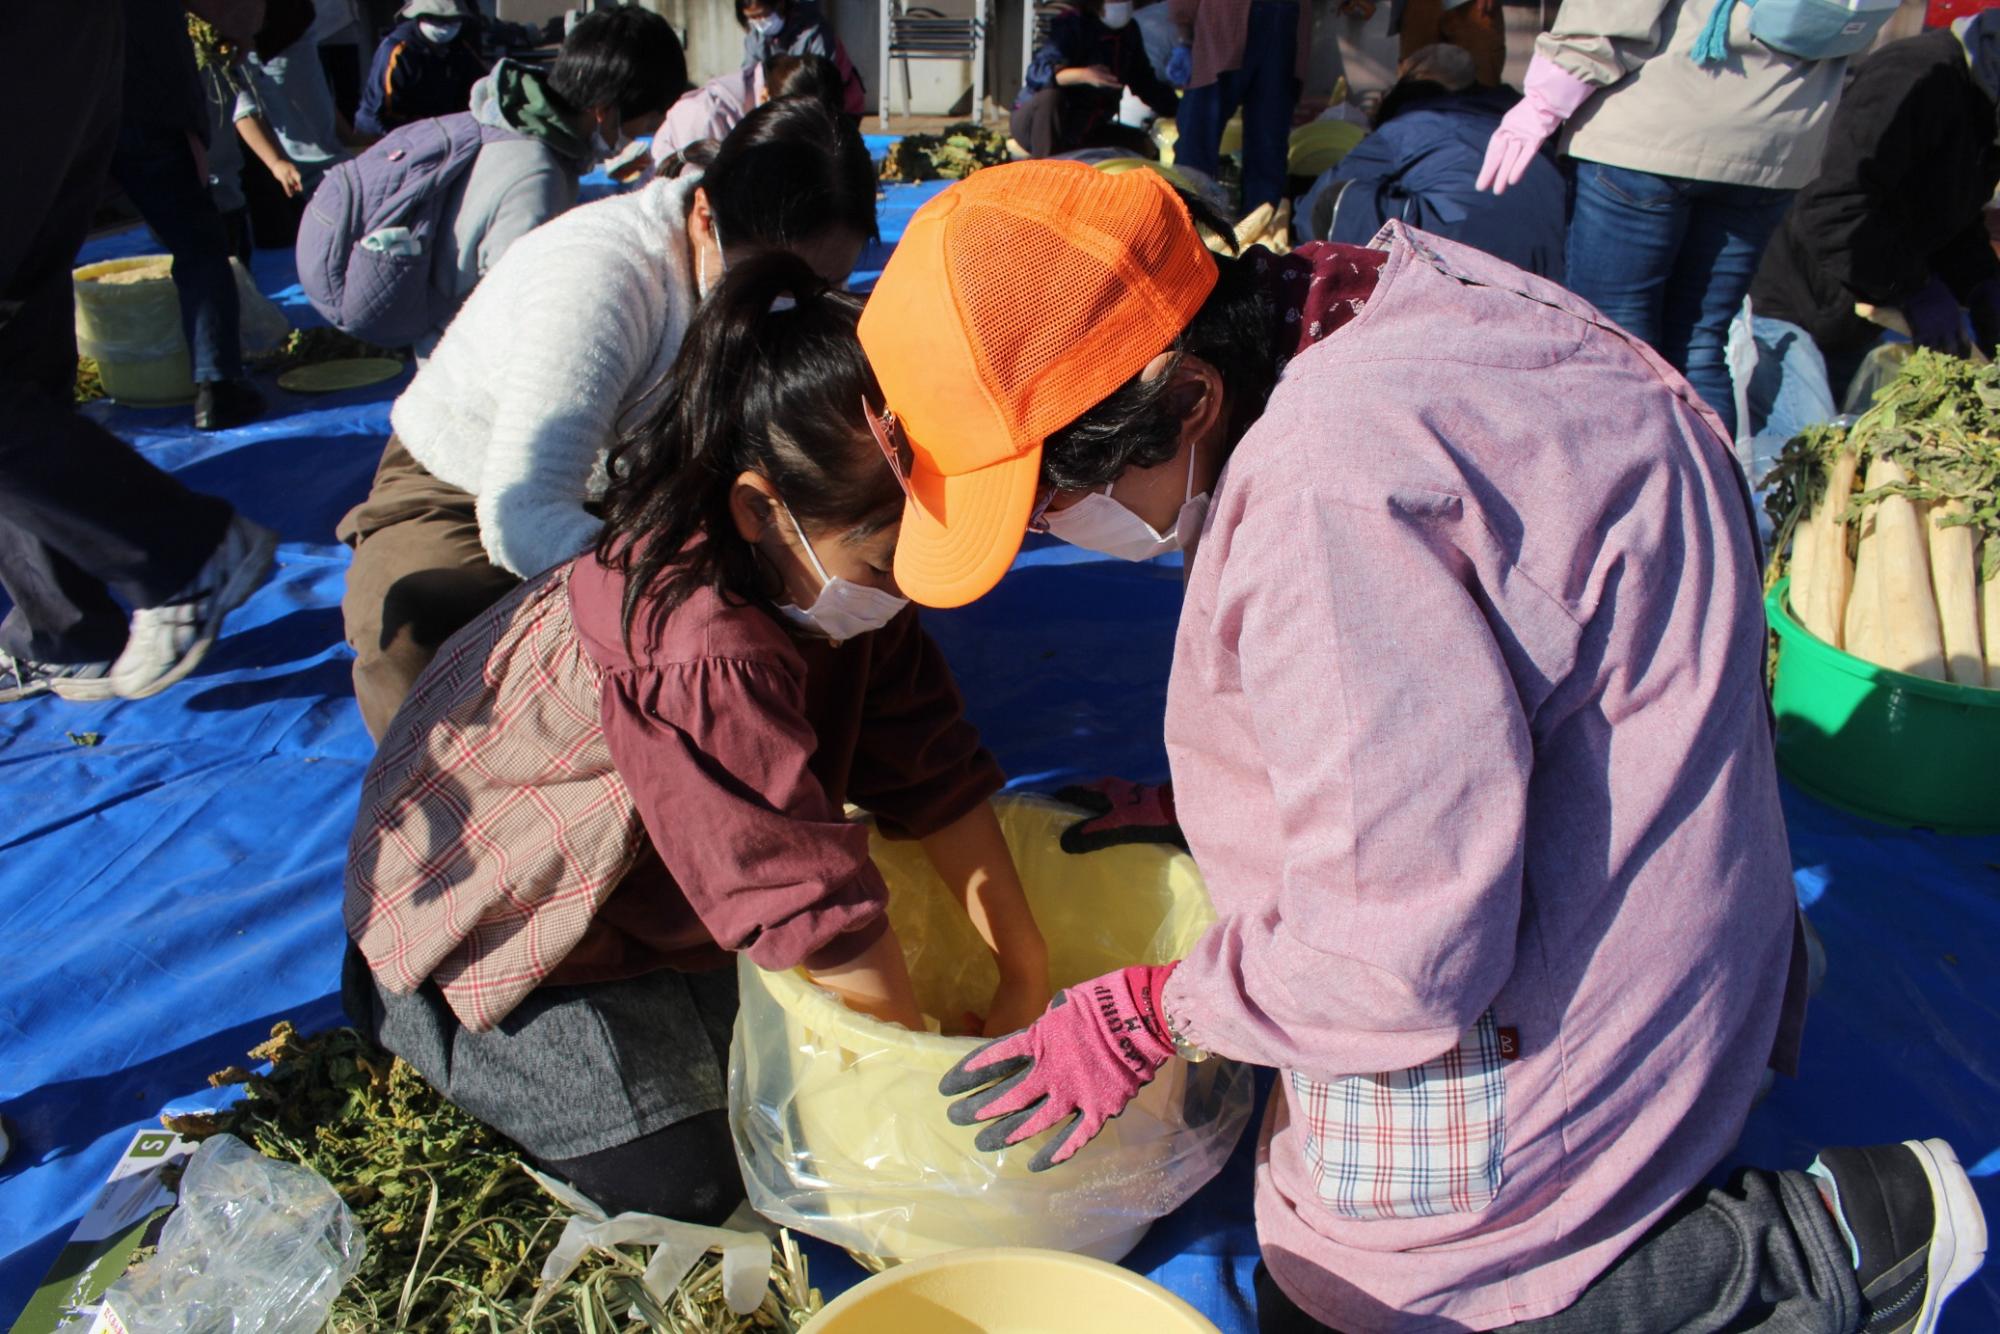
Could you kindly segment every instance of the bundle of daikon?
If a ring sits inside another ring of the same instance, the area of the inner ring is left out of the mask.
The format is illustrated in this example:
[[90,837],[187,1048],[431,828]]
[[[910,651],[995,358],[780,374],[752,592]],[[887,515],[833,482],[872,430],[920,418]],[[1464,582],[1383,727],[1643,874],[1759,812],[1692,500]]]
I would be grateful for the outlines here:
[[1790,541],[1790,609],[1795,620],[1820,639],[1876,665],[1956,684],[2000,689],[2000,368],[1918,350],[1852,427],[1816,426],[1789,442],[1770,480],[1769,512],[1777,526],[1777,551]]

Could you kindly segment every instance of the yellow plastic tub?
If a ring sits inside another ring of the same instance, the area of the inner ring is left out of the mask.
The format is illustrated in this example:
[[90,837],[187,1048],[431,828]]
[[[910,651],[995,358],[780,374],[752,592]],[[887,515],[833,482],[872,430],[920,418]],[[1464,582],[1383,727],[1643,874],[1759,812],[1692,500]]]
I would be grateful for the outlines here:
[[1090,1258],[1036,1249],[974,1249],[922,1260],[870,1278],[837,1299],[804,1326],[802,1334],[1102,1334],[1219,1334],[1216,1327],[1180,1298],[1135,1273]]
[[152,255],[99,262],[73,270],[76,334],[80,353],[97,361],[106,393],[120,403],[141,406],[186,403],[195,395],[189,353],[181,327],[179,298],[171,279],[172,256]]
[[[769,973],[739,960],[742,999],[731,1055],[730,1114],[751,1203],[763,1216],[863,1254],[895,1262],[966,1247],[1040,1247],[1117,1259],[1220,1169],[1250,1117],[1253,1085],[1249,1070],[1228,1061],[1169,1062],[1129,1108],[1069,1162],[1039,1174],[1027,1171],[1042,1136],[993,1155],[974,1149],[976,1129],[951,1125],[937,1083],[978,1041],[914,1032],[855,1013],[799,972]],[[1184,955],[1214,916],[1191,858],[1155,845],[1113,848],[1078,858],[1062,851],[1056,839],[1078,812],[1039,798],[1003,797],[995,803],[1051,954],[1052,981],[1059,989],[1129,964],[1164,962]],[[983,1012],[998,980],[992,957],[915,844],[875,837],[872,851],[891,889],[890,919],[904,948],[922,1009],[953,1027],[965,1012]]]

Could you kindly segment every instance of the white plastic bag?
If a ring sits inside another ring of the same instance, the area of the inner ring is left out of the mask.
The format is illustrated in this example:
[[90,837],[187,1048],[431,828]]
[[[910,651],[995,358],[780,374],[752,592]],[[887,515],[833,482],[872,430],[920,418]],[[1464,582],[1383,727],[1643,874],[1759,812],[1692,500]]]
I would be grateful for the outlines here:
[[266,1157],[232,1135],[220,1134],[205,1140],[189,1161],[180,1186],[178,1203],[164,1227],[156,1254],[110,1287],[103,1299],[127,1329],[146,1334],[313,1334],[326,1324],[334,1298],[365,1257],[365,1239],[347,1207],[325,1179],[307,1167]]

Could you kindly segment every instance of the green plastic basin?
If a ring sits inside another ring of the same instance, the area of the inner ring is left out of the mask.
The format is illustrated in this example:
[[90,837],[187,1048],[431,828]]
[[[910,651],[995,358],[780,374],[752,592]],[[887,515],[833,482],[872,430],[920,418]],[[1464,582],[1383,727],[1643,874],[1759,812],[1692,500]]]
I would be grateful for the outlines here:
[[1780,641],[1773,686],[1778,768],[1797,786],[1834,805],[1883,823],[1967,834],[2000,833],[2000,787],[1995,771],[2000,755],[2000,690],[1943,683],[1874,665],[1823,642],[1792,618],[1787,603],[1789,580],[1785,578],[1767,595],[1767,616]]

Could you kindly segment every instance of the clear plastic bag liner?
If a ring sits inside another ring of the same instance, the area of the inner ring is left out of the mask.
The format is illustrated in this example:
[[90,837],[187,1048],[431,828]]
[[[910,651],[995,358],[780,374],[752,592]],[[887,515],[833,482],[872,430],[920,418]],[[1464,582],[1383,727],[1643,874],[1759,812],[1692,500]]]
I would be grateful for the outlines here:
[[645,1245],[656,1247],[642,1274],[642,1283],[651,1296],[664,1304],[697,1263],[712,1250],[720,1253],[725,1304],[737,1315],[749,1315],[760,1307],[769,1288],[772,1257],[770,1239],[761,1233],[704,1226],[635,1211],[608,1216],[603,1208],[571,1186],[524,1164],[523,1169],[557,1200],[574,1211],[542,1267],[540,1289],[526,1317],[530,1326],[564,1281],[593,1249],[615,1254],[620,1246]]
[[310,1334],[326,1325],[334,1298],[365,1257],[365,1238],[332,1186],[311,1168],[266,1157],[230,1134],[207,1138],[190,1159],[180,1185],[178,1203],[166,1222],[155,1254],[108,1289],[104,1299],[128,1329],[154,1334]]
[[[77,269],[74,276],[76,334],[80,352],[101,362],[136,363],[171,357],[186,352],[178,292],[171,279],[172,256],[150,255],[99,262]],[[281,309],[260,291],[253,276],[238,258],[229,258],[240,309],[239,340],[243,354],[257,357],[276,351],[293,327]],[[140,281],[117,281],[141,274]]]
[[[1251,1115],[1251,1070],[1226,1061],[1169,1062],[1126,1110],[1069,1162],[1037,1174],[1027,1169],[1044,1136],[991,1155],[974,1149],[975,1128],[951,1125],[937,1082],[980,1041],[914,1032],[855,1013],[799,972],[767,973],[741,958],[742,998],[731,1055],[729,1112],[751,1205],[765,1217],[862,1254],[896,1261],[967,1246],[1038,1246],[1118,1259],[1161,1217],[1188,1199],[1222,1167]],[[1080,812],[1044,799],[1003,795],[995,804],[1050,954],[1053,985],[1063,988],[1120,967],[1181,958],[1214,917],[1191,858],[1163,845],[1133,845],[1075,857],[1059,849],[1058,835]],[[999,978],[992,956],[916,844],[876,836],[871,850],[890,887],[890,913],[924,1012],[957,1029],[966,1013],[984,1012]]]

